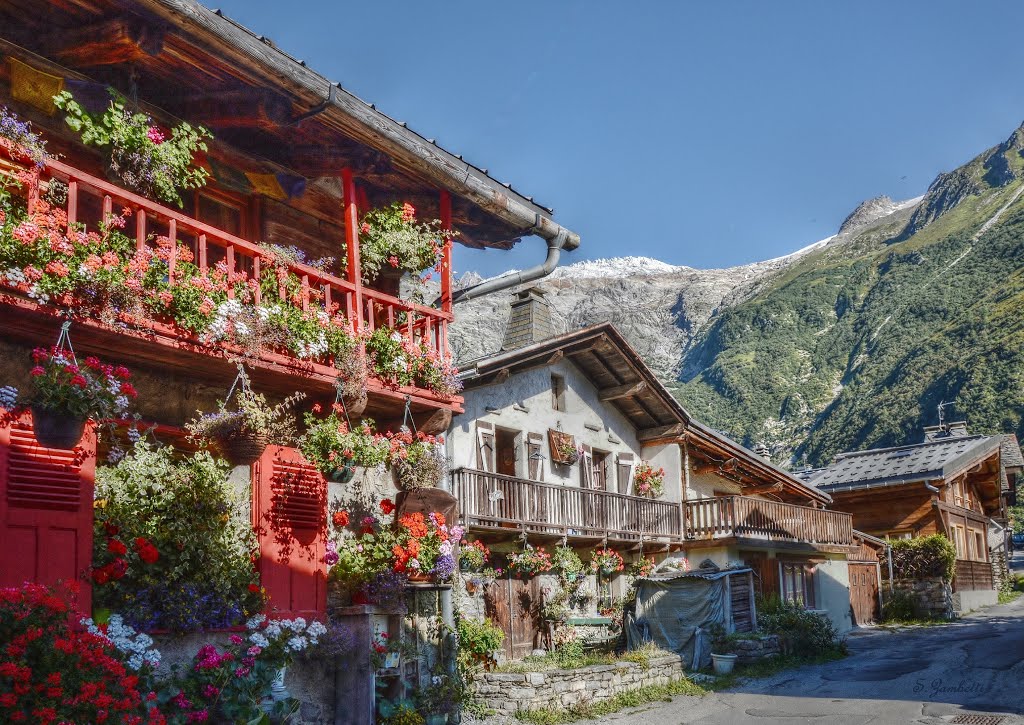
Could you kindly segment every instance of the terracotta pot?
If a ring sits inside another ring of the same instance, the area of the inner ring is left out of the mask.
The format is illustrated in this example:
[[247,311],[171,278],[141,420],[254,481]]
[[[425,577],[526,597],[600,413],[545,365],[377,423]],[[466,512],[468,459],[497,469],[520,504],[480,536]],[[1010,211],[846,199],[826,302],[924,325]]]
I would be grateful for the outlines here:
[[87,419],[73,417],[65,411],[49,409],[36,405],[32,405],[33,428],[35,436],[40,445],[44,447],[66,450],[73,450],[83,437]]
[[256,434],[244,432],[219,441],[226,458],[233,466],[250,465],[261,457],[269,442],[266,434]]
[[351,594],[351,601],[353,605],[368,605],[372,604],[370,599],[362,590],[358,590]]
[[416,573],[410,574],[409,578],[409,582],[414,583],[424,583],[432,581],[432,577],[428,574],[418,571]]

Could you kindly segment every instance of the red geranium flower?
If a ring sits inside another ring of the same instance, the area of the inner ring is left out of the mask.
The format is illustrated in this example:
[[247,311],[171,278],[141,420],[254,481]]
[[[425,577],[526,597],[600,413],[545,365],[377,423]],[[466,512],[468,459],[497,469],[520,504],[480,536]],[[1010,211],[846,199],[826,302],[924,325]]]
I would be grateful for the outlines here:
[[350,520],[348,512],[344,511],[338,511],[333,514],[332,520],[335,527],[342,528],[348,525]]
[[383,514],[387,515],[392,513],[395,509],[395,504],[391,500],[386,498],[381,501],[379,505],[381,510]]
[[118,555],[122,555],[127,553],[127,548],[124,543],[117,539],[109,539],[107,546],[107,550],[111,553]]

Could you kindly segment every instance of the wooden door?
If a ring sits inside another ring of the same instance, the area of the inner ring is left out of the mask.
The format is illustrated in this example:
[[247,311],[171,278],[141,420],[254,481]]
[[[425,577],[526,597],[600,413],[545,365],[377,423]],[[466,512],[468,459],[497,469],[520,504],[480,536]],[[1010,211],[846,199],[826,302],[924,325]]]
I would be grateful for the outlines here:
[[[77,603],[80,612],[91,615],[91,592],[89,574],[92,559],[93,495],[96,452],[96,438],[93,426],[89,425],[79,446],[73,451],[46,448],[39,445],[32,430],[31,415],[26,415],[0,423],[0,587],[19,587],[26,581],[50,585],[78,580],[82,584]],[[0,417],[7,413],[0,409]]]
[[292,617],[321,618],[326,610],[326,567],[324,563],[326,524],[326,481],[317,469],[304,459],[297,449],[270,445],[253,467],[253,522],[258,534],[260,553],[259,572],[269,597],[267,611],[276,617]]
[[857,627],[874,622],[879,617],[878,606],[878,597],[879,593],[878,584],[877,565],[869,563],[849,563],[850,595],[850,600],[854,623]]
[[504,652],[509,659],[520,659],[530,654],[541,642],[540,615],[540,596],[539,585],[535,576],[527,579],[515,578],[500,579],[487,586],[484,593],[485,601],[485,614],[505,632]]

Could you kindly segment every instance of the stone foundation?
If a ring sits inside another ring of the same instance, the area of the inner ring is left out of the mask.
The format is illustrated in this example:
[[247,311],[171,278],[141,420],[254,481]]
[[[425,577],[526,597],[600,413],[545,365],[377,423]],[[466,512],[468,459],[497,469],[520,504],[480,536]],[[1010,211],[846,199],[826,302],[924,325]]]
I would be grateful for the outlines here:
[[676,654],[651,658],[647,667],[631,662],[619,662],[609,665],[598,665],[572,670],[557,670],[519,674],[505,673],[485,673],[473,684],[476,694],[486,707],[499,712],[511,713],[520,710],[549,707],[564,708],[611,699],[618,694],[648,686],[668,684],[684,676],[683,662]]
[[733,640],[731,644],[737,657],[737,664],[749,664],[780,655],[782,650],[779,635],[766,635],[761,638]]
[[912,579],[894,579],[893,584],[895,590],[906,592],[915,597],[921,617],[950,620],[956,618],[957,612],[954,606],[953,594],[950,582],[941,578],[929,578],[920,580]]

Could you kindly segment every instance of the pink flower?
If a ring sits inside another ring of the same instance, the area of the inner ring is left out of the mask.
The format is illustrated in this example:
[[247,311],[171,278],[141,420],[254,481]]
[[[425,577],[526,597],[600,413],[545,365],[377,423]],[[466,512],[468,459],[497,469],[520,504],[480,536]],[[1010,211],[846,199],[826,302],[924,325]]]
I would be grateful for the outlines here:
[[360,233],[364,234],[368,234],[371,230],[371,228],[369,224],[365,222],[361,225],[360,232]]
[[406,202],[402,206],[402,213],[401,217],[403,222],[412,222],[415,218],[415,208],[410,204]]
[[147,137],[153,144],[158,145],[162,144],[166,139],[165,135],[160,130],[160,129],[154,126],[149,128],[147,132]]
[[399,261],[397,257],[393,255],[388,257],[388,262],[391,267],[396,268],[399,266]]
[[34,377],[41,376],[45,374],[45,369],[41,366],[37,365],[30,370],[30,375]]
[[241,644],[244,640],[238,634],[233,634],[230,636],[230,640],[233,644],[237,645]]

